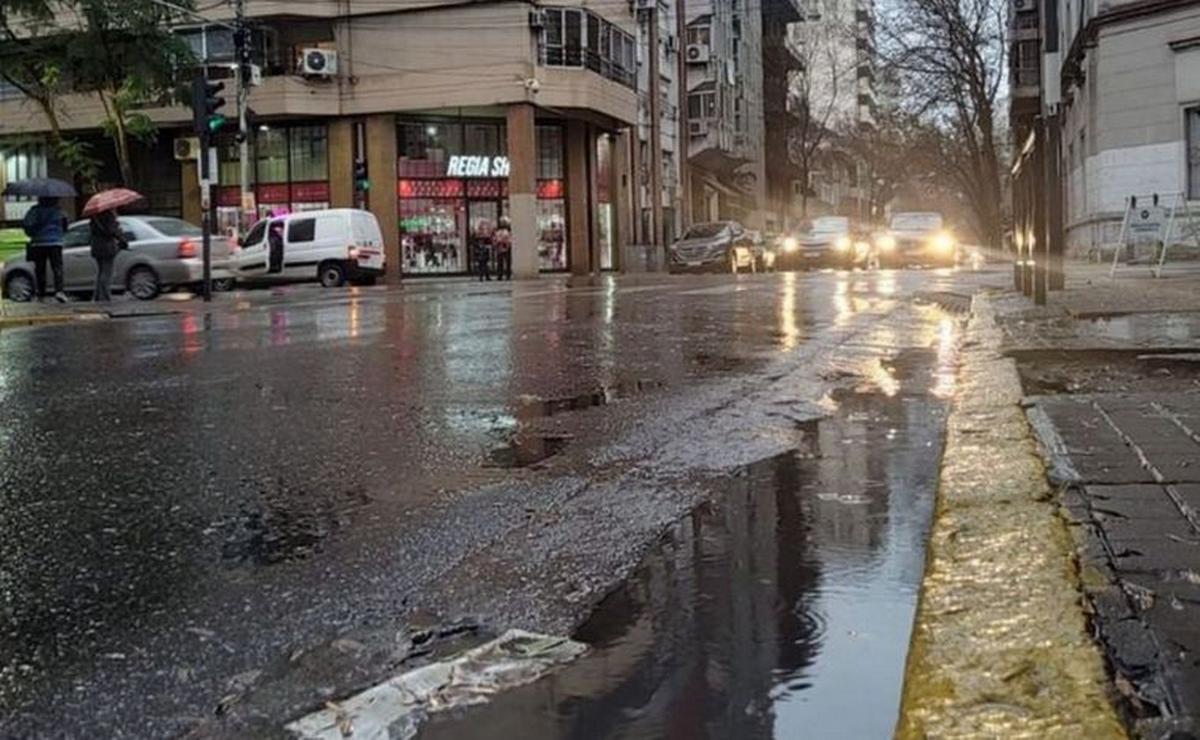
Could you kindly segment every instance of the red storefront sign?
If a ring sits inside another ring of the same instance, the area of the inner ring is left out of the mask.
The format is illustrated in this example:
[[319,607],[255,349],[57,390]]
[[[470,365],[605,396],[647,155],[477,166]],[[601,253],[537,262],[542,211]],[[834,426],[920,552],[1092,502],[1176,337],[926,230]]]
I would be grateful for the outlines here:
[[240,188],[236,186],[224,186],[218,188],[216,194],[216,202],[219,207],[240,207]]
[[291,203],[327,203],[330,199],[330,187],[328,182],[320,181],[300,182],[291,184]]
[[398,198],[455,198],[464,196],[463,181],[458,179],[443,179],[433,180],[403,179],[398,181],[397,188]]
[[258,197],[258,202],[266,204],[274,204],[278,203],[285,204],[290,202],[290,195],[288,183],[282,184],[269,184],[259,185],[257,189]]
[[469,198],[487,199],[507,197],[507,180],[487,179],[485,180],[473,180],[467,181],[467,194]]
[[537,184],[537,199],[560,199],[564,197],[565,190],[563,181],[560,179],[551,179],[547,180],[539,180]]

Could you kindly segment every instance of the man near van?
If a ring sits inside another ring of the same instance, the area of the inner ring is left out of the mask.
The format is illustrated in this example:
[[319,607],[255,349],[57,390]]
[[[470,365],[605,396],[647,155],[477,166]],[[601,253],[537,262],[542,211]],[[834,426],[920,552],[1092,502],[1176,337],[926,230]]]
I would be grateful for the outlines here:
[[268,231],[268,246],[269,250],[268,259],[268,273],[274,274],[282,272],[283,268],[284,239],[283,230],[284,226],[282,221],[273,221],[270,225]]

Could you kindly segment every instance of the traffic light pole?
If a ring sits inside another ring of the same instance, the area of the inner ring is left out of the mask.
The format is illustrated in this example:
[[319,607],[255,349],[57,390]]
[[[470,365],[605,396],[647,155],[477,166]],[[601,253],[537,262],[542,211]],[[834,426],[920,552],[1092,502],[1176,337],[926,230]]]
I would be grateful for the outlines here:
[[239,32],[238,39],[237,106],[240,171],[239,236],[247,232],[255,219],[257,206],[251,196],[248,118],[247,114],[250,83],[248,77],[250,73],[249,35],[245,22],[245,0],[237,0],[235,5],[236,17],[235,24]]
[[215,205],[212,195],[212,176],[210,158],[211,137],[206,131],[200,134],[200,168],[202,211],[202,279],[201,294],[205,302],[210,302],[212,297],[211,266],[211,235],[215,220]]

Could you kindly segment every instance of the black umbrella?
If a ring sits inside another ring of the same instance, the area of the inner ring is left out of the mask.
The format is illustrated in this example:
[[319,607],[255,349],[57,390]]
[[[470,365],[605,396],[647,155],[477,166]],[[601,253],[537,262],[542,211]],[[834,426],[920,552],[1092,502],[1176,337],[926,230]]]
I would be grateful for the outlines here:
[[53,178],[33,178],[9,183],[3,192],[3,196],[46,197],[73,197],[77,195],[75,188],[68,182]]

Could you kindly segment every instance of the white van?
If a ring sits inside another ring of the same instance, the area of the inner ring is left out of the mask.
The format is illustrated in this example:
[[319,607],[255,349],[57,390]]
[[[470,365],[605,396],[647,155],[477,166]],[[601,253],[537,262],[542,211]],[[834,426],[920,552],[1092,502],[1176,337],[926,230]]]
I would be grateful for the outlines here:
[[263,219],[255,224],[245,238],[236,259],[237,279],[249,281],[269,280],[306,281],[315,279],[326,287],[338,287],[349,281],[358,284],[371,284],[385,272],[385,258],[382,234],[375,216],[368,211],[347,208],[299,212]]

